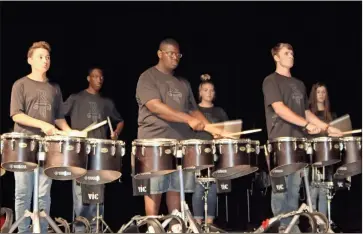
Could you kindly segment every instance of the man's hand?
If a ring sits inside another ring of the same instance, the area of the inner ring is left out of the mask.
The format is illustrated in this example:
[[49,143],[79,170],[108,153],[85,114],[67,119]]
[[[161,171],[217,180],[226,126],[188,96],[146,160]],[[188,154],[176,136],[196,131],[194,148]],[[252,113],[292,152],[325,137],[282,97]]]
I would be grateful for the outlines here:
[[42,124],[41,128],[42,132],[43,132],[47,135],[53,135],[57,133],[58,132],[57,128],[53,125],[45,122],[46,123]]
[[329,126],[327,130],[328,135],[331,136],[335,137],[339,137],[343,136],[343,133],[338,129],[334,127]]
[[193,130],[202,131],[204,130],[205,126],[202,121],[201,121],[196,118],[191,118],[188,122],[188,124]]
[[315,125],[311,123],[309,123],[306,127],[307,130],[309,134],[319,134],[321,131],[322,130]]

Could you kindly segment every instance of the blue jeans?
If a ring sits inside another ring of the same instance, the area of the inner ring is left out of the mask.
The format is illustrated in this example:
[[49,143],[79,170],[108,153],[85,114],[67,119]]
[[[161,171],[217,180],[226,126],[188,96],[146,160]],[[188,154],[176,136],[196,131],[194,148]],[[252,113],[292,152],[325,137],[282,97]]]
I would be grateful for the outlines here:
[[[192,201],[194,217],[197,219],[203,219],[204,217],[204,198],[203,200],[205,190],[203,186],[198,182],[197,181],[195,188],[195,190],[192,197]],[[209,188],[207,200],[208,209],[207,213],[207,217],[213,219],[214,219],[216,210],[217,196],[217,187],[215,183],[211,183]]]
[[[34,183],[34,172],[14,172],[15,184],[15,216],[16,220],[20,219],[24,214],[26,209],[30,211],[32,200],[33,191]],[[44,210],[49,216],[51,201],[50,195],[52,180],[45,175],[42,167],[39,167],[39,211]],[[18,233],[28,233],[33,231],[29,229],[30,224],[30,218],[26,218],[19,224],[18,229]],[[45,218],[40,218],[41,232],[44,233],[48,233],[48,223]]]
[[[180,186],[179,171],[175,171],[166,175],[150,178],[150,194],[159,194],[164,193],[168,191],[171,191],[180,192]],[[194,172],[187,171],[183,171],[184,188],[184,192],[187,193],[191,193],[194,191],[195,183],[195,176]]]
[[[73,208],[76,216],[81,216],[88,219],[90,223],[92,228],[92,232],[94,233],[96,228],[96,221],[92,222],[91,222],[93,218],[97,216],[97,205],[95,204],[84,204],[82,200],[82,194],[81,185],[74,180],[73,181]],[[77,232],[85,232],[85,228],[82,224],[78,223],[77,222],[74,226],[74,231]],[[103,215],[104,211],[104,204],[99,204],[100,215],[104,216]]]
[[[299,207],[299,194],[301,181],[300,172],[302,171],[298,171],[285,177],[286,186],[287,192],[281,193],[274,193],[272,190],[271,197],[271,206],[274,216],[284,213],[290,212],[298,209]],[[292,217],[290,217],[281,220],[281,226],[288,226],[292,219]]]
[[[320,188],[312,186],[310,186],[311,199],[312,203],[313,209],[318,211],[322,213],[326,216],[327,216],[327,189],[325,188],[320,187]],[[317,205],[317,200],[318,202],[318,208]]]

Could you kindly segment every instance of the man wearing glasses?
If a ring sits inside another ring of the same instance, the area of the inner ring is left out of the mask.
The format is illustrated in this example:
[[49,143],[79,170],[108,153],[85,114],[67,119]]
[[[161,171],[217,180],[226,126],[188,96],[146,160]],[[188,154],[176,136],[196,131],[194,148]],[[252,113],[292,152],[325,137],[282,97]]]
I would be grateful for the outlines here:
[[[202,113],[198,109],[190,84],[185,79],[174,76],[174,71],[177,67],[182,56],[179,50],[179,44],[173,39],[165,39],[160,44],[157,53],[159,60],[158,64],[148,69],[140,75],[136,90],[136,99],[139,107],[138,120],[138,139],[167,138],[181,140],[194,138],[195,134],[193,130],[201,131],[205,130],[205,125],[209,123]],[[150,179],[150,194],[144,197],[145,203],[145,210],[147,216],[158,214],[162,193],[167,192],[166,199],[169,214],[175,209],[180,210],[180,189],[178,172],[174,172],[170,174]],[[186,193],[192,193],[194,189],[194,173],[184,173],[184,189]]]

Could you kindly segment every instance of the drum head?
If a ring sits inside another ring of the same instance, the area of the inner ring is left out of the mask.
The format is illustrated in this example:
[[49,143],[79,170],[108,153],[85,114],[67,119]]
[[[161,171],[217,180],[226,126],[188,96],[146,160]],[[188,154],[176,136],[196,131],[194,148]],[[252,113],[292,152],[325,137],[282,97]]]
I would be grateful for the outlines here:
[[230,144],[245,143],[249,143],[252,141],[249,139],[216,139],[218,140],[214,140],[212,141],[216,144]]
[[153,139],[137,139],[132,142],[132,145],[139,146],[166,146],[175,145],[179,142],[175,139],[161,138],[157,138]]
[[279,138],[275,138],[267,141],[268,143],[281,142],[286,142],[297,141],[298,138],[292,137],[277,137]]
[[44,139],[46,141],[63,141],[80,142],[85,141],[85,139],[79,137],[65,136],[56,135],[52,136],[45,136]]
[[100,143],[105,144],[110,144],[114,145],[112,144],[120,145],[124,146],[126,144],[121,140],[117,140],[103,139],[93,138],[89,138],[88,137],[87,142],[91,144],[96,144]]
[[355,137],[349,136],[351,137],[347,137],[341,138],[342,141],[347,142],[361,142],[361,137]]
[[340,141],[340,139],[336,137],[319,137],[311,139],[311,142],[315,143],[322,142],[327,142],[336,141]]
[[183,145],[189,145],[204,144],[211,144],[214,142],[211,140],[206,140],[194,139],[191,139],[187,140],[183,140],[179,142]]
[[42,137],[39,135],[25,134],[27,133],[10,132],[12,133],[3,133],[5,134],[1,135],[1,139],[21,139],[19,138],[26,139],[33,139],[40,140]]

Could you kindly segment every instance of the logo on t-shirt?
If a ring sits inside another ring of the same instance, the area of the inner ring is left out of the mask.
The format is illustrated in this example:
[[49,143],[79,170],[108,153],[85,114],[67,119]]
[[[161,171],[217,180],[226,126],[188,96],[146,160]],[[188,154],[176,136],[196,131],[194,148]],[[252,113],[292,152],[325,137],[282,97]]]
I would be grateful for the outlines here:
[[290,84],[291,90],[292,88],[292,92],[291,96],[294,101],[295,101],[297,105],[301,105],[301,101],[303,98],[304,97],[302,93],[297,87],[295,84]]
[[37,101],[34,105],[33,107],[35,110],[39,110],[39,114],[44,118],[48,117],[47,116],[47,111],[50,111],[52,106],[51,105],[48,101],[46,96],[46,92],[47,91],[38,89],[36,90],[37,94]]
[[101,119],[101,115],[98,110],[98,106],[96,102],[89,102],[90,108],[88,113],[87,114],[87,118],[89,118],[93,121],[91,122],[97,122],[99,118],[100,119]]
[[168,90],[167,95],[171,97],[173,100],[179,104],[181,103],[182,95],[182,94],[178,89],[174,88],[169,88],[169,92]]

